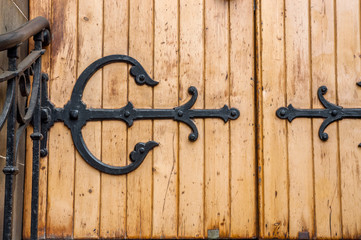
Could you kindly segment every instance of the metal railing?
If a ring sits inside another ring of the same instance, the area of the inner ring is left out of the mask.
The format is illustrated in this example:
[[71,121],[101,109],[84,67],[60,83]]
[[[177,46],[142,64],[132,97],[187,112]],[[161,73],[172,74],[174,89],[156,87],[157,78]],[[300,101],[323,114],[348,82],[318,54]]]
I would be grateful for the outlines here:
[[[12,32],[0,35],[0,51],[7,51],[8,63],[8,70],[0,74],[0,83],[7,81],[7,87],[5,101],[2,112],[0,116],[0,131],[4,126],[7,121],[6,144],[6,165],[3,170],[5,177],[4,225],[3,226],[3,239],[12,239],[14,196],[14,182],[15,176],[18,172],[16,162],[19,142],[29,124],[33,124],[33,132],[31,136],[33,143],[32,176],[31,220],[31,239],[37,239],[38,225],[38,209],[39,175],[40,141],[42,139],[41,128],[41,101],[42,95],[47,94],[47,75],[41,71],[41,57],[45,51],[44,47],[50,44],[50,28],[48,20],[42,17],[37,17]],[[17,62],[19,45],[32,37],[34,40],[34,48],[28,56],[18,64]],[[27,105],[24,109],[19,104],[26,99]],[[32,86],[31,83],[31,75],[32,77]]]

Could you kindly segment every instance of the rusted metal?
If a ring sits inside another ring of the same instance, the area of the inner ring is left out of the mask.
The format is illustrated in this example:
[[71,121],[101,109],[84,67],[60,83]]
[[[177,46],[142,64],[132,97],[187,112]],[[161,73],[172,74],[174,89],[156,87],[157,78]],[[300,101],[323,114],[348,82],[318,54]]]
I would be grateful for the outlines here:
[[[41,56],[45,51],[42,46],[50,44],[50,38],[49,23],[44,17],[39,17],[13,31],[0,36],[0,51],[7,50],[8,64],[8,70],[0,75],[0,82],[7,82],[7,89],[5,101],[2,112],[0,116],[0,131],[4,125],[5,121],[7,122],[6,145],[6,165],[3,170],[5,177],[4,223],[3,228],[3,239],[12,239],[12,234],[14,230],[13,217],[14,219],[14,202],[15,176],[18,172],[16,160],[20,140],[25,131],[27,126],[32,123],[34,127],[34,131],[31,135],[34,144],[33,149],[32,191],[31,222],[31,239],[37,239],[38,225],[38,199],[39,169],[41,130],[41,105],[40,107],[42,85],[44,80],[41,70]],[[34,36],[35,48],[20,64],[17,63],[18,55],[18,45]],[[30,75],[33,75],[32,89],[30,86]],[[21,106],[23,102],[28,102],[27,107]],[[31,100],[27,101],[29,96]]]
[[45,53],[45,50],[43,49],[41,50],[35,50],[30,53],[17,67],[17,69],[13,71],[6,71],[0,74],[0,82],[3,82],[15,77],[25,72],[25,70],[29,69],[34,64],[35,60]]
[[45,46],[49,45],[51,37],[50,32],[50,26],[49,21],[45,18],[40,16],[28,22],[17,29],[13,31],[0,35],[0,51],[8,50],[9,49],[17,46],[30,38],[40,32],[44,32],[44,39],[43,46]]

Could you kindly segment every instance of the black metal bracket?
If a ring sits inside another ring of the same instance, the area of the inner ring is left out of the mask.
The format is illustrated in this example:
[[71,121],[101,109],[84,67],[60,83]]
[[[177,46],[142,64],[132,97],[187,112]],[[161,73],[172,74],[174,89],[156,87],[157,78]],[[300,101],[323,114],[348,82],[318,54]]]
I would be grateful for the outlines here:
[[[318,88],[317,94],[319,100],[325,108],[323,109],[297,109],[292,106],[292,104],[288,105],[288,107],[283,107],[279,108],[276,112],[277,117],[284,119],[288,119],[289,122],[296,118],[325,118],[319,129],[318,133],[320,140],[324,141],[328,140],[328,134],[324,132],[328,125],[336,121],[341,120],[345,118],[361,118],[361,108],[344,108],[331,103],[326,100],[323,95],[325,95],[327,91],[327,86],[322,86]],[[358,82],[357,85],[361,87],[361,82]],[[357,146],[361,147],[361,143]]]
[[226,105],[219,109],[191,109],[197,99],[198,93],[196,88],[191,86],[188,91],[192,97],[188,102],[181,106],[176,107],[172,109],[136,109],[130,101],[125,107],[117,109],[99,109],[87,108],[85,103],[81,99],[87,83],[94,74],[98,70],[106,65],[117,62],[123,62],[131,65],[130,73],[138,85],[147,85],[153,87],[159,83],[151,79],[139,62],[129,56],[123,55],[111,55],[99,59],[94,62],[85,69],[79,77],[73,89],[70,101],[62,108],[56,108],[50,101],[45,93],[47,88],[46,84],[43,85],[43,93],[41,102],[42,110],[42,124],[41,129],[43,137],[41,141],[41,148],[40,152],[42,157],[47,156],[47,151],[46,147],[47,141],[47,134],[50,128],[57,122],[63,122],[70,129],[73,141],[76,148],[80,154],[88,164],[100,171],[108,174],[119,175],[126,174],[138,168],[143,161],[150,150],[159,145],[156,141],[149,141],[146,143],[139,142],[130,154],[130,164],[126,166],[112,166],[104,163],[93,155],[87,147],[84,141],[81,130],[88,121],[115,120],[120,120],[125,122],[130,128],[135,120],[150,119],[172,119],[175,121],[182,122],[189,126],[191,130],[189,137],[189,141],[196,141],[198,137],[198,130],[192,118],[220,118],[225,122],[239,118],[240,112],[234,108],[230,108]]

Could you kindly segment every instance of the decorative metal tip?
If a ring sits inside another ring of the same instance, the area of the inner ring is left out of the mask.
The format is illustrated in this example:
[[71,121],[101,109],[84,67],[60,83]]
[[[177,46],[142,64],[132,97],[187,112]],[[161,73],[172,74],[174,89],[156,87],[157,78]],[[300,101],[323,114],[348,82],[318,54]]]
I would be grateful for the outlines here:
[[140,85],[144,85],[145,84],[149,86],[155,86],[160,82],[155,81],[149,76],[141,65],[133,65],[130,70],[130,74],[134,77],[136,84]]
[[196,87],[192,86],[188,88],[188,92],[189,94],[194,95],[196,92],[197,94],[197,90]]
[[194,133],[190,133],[188,137],[189,140],[193,142],[197,140],[198,136]]
[[282,119],[286,119],[287,117],[288,108],[284,107],[280,107],[276,112],[277,117],[281,118]]
[[295,112],[295,110],[291,103],[288,107],[280,107],[276,112],[277,117],[281,119],[287,119],[290,123],[296,117]]
[[155,147],[159,145],[160,144],[154,141],[149,141],[146,143],[141,142],[136,144],[133,151],[130,154],[130,161],[134,163],[135,162],[143,160],[144,158],[148,153],[151,150]]
[[229,118],[233,120],[237,119],[240,115],[240,114],[239,110],[235,108],[231,108],[230,111],[230,116]]
[[326,86],[322,86],[319,88],[322,94],[322,95],[326,94],[328,89],[327,88]]
[[320,135],[320,139],[323,141],[327,141],[329,137],[327,133],[323,133],[321,134]]

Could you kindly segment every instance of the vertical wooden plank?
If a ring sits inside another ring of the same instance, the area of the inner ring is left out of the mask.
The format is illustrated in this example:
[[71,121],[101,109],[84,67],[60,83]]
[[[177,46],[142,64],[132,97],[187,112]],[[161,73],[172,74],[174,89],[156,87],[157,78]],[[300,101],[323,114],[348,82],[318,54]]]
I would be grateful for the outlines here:
[[[360,81],[360,60],[361,56],[360,41],[360,1],[350,1],[349,0],[346,5],[344,1],[336,1],[337,36],[337,78],[338,104],[344,108],[357,107],[361,101],[361,97],[360,90],[355,84]],[[361,235],[361,204],[361,177],[360,173],[361,157],[361,149],[356,147],[360,142],[361,128],[355,127],[356,121],[347,119],[339,122],[340,167],[341,165],[341,184],[342,218],[343,238],[359,238]]]
[[[100,238],[124,238],[126,233],[125,225],[126,223],[126,176],[115,176],[101,173],[101,177]],[[128,54],[128,1],[120,0],[106,0],[104,4],[104,47],[103,45],[104,56],[115,54]],[[122,166],[126,165],[127,153],[127,127],[125,123],[120,121],[102,121],[102,162],[116,166]],[[123,63],[115,63],[103,67],[103,108],[110,108],[114,109],[122,107],[127,104],[128,66]]]
[[262,106],[263,112],[261,116],[263,125],[260,126],[263,132],[263,165],[261,165],[259,170],[263,171],[263,179],[261,178],[260,194],[264,200],[263,204],[258,204],[263,207],[263,214],[259,218],[265,221],[260,227],[261,237],[284,238],[288,238],[288,210],[289,206],[288,202],[287,147],[287,132],[286,123],[281,120],[275,119],[275,111],[278,106],[284,106],[286,102],[285,47],[284,18],[285,14],[284,9],[284,0],[265,0],[260,7],[260,45],[259,50],[261,57],[261,62],[259,63],[261,83],[260,94],[262,97]]
[[[195,123],[199,131],[198,141],[192,142],[188,141],[189,127],[182,124],[179,125],[179,215],[178,236],[182,238],[200,237],[204,237],[204,210],[203,212],[204,201],[204,120],[196,118]],[[188,87],[195,86],[198,90],[198,98],[193,108],[198,109],[203,108],[204,104],[204,33],[203,26],[204,22],[203,15],[204,0],[182,0],[180,3],[179,50],[179,105],[186,103],[189,99]]]
[[[206,119],[205,122],[205,224],[205,231],[212,229],[219,229],[219,237],[228,237],[230,232],[230,215],[229,164],[229,123],[225,124],[222,120],[216,119]],[[219,108],[229,102],[229,33],[228,31],[229,5],[228,1],[209,0],[211,1],[205,1],[205,91],[205,108]]]
[[[57,123],[52,128],[49,134],[49,153],[48,188],[46,234],[48,238],[52,237],[63,238],[72,236],[73,232],[73,205],[74,163],[75,159],[74,154],[74,148],[69,130],[61,123]],[[56,107],[63,107],[70,98],[72,88],[76,80],[77,34],[77,0],[70,1],[58,1],[52,2],[52,28],[51,59],[51,77],[49,81],[50,89],[50,100],[54,103]]]
[[[76,155],[75,178],[74,224],[74,238],[93,238],[98,237],[99,233],[100,186],[100,172],[87,164],[77,152]],[[103,38],[103,1],[90,0],[79,0],[78,15],[78,59],[77,72],[78,77],[88,65],[102,56]],[[86,86],[82,100],[88,107],[97,108],[102,107],[102,70],[98,70],[93,76]],[[88,122],[82,131],[85,142],[90,150],[97,158],[101,159],[101,122]]]
[[[154,123],[154,140],[161,143],[154,151],[153,176],[153,232],[152,237],[159,238],[168,237],[177,237],[177,222],[178,174],[178,123],[171,120],[156,120]],[[160,82],[154,90],[154,108],[168,108],[177,106],[178,102],[178,1],[158,0],[154,0],[154,7],[154,78]]]
[[[26,171],[24,191],[23,221],[23,238],[30,238],[31,216],[31,192],[32,186],[31,182],[32,176],[32,141],[29,135],[32,133],[32,129],[28,127],[27,134],[26,157]],[[38,223],[38,237],[41,238],[41,237],[45,238],[46,222],[47,191],[48,160],[48,156],[40,159],[40,163],[39,182],[39,200]],[[51,25],[51,1],[47,0],[34,0],[29,2],[29,6],[30,20],[38,16],[42,16],[48,19]],[[50,66],[51,47],[47,47],[46,52],[42,57],[42,71],[49,75],[49,79],[51,78],[50,73],[51,69]],[[33,43],[29,44],[29,49],[33,49]]]
[[[298,237],[298,233],[308,231],[311,238],[314,234],[314,210],[313,187],[313,163],[312,136],[311,119],[296,119],[298,120],[288,124],[288,143],[289,193],[289,237],[294,238]],[[286,36],[286,55],[287,103],[300,108],[310,108],[311,104],[310,91],[311,87],[310,60],[310,41],[309,36],[310,32],[309,25],[309,5],[308,1],[301,0],[293,1],[286,0],[285,8],[286,8],[285,28]]]
[[244,1],[238,0],[230,2],[230,86],[230,107],[237,107],[241,113],[241,118],[230,123],[231,133],[230,137],[231,143],[230,147],[231,161],[231,190],[231,237],[246,238],[256,237],[256,191],[255,140],[254,111],[255,107],[254,102],[254,51],[253,10],[253,0]]
[[[153,153],[151,150],[139,168],[135,171],[127,175],[127,205],[127,237],[132,238],[151,238],[152,226],[152,160]],[[133,57],[139,61],[150,76],[154,75],[153,74],[153,0],[132,0],[130,3],[129,17],[130,21],[129,36],[129,55]],[[148,120],[136,121],[133,126],[128,130],[128,152],[132,151],[138,142],[145,142],[153,140],[152,133],[152,121]],[[130,101],[138,108],[152,108],[152,103],[153,92],[151,87],[143,86],[137,86],[134,81],[130,78],[128,92]]]
[[257,196],[257,234],[260,238],[264,236],[264,206],[265,208],[264,200],[263,181],[264,177],[263,173],[264,167],[264,161],[263,142],[264,138],[263,131],[264,133],[263,124],[263,97],[262,93],[263,89],[262,82],[262,35],[263,28],[261,10],[262,9],[261,0],[255,0],[254,3],[255,14],[254,19],[254,32],[255,63],[254,61],[255,67],[255,112],[255,135],[256,141],[255,141],[257,168],[256,172]]
[[[315,218],[317,233],[317,237],[330,239],[333,238],[341,238],[341,214],[340,203],[338,153],[337,132],[337,124],[332,124],[326,129],[330,137],[328,141],[324,142],[319,139],[318,130],[324,119],[314,119],[313,122],[314,173],[315,195]],[[323,108],[317,97],[317,91],[320,86],[328,86],[328,91],[326,97],[329,102],[336,103],[335,54],[335,34],[334,1],[322,1],[312,0],[310,8],[311,12],[312,73],[312,94],[313,108]]]

